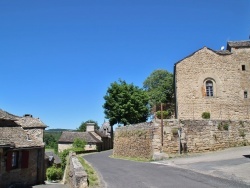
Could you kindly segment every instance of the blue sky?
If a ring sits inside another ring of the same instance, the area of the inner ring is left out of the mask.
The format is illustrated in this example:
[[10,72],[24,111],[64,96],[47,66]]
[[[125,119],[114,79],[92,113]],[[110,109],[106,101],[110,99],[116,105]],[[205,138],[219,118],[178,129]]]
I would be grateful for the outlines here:
[[248,40],[250,33],[250,0],[211,0],[207,1],[195,0],[91,0],[0,0],[0,77],[1,81],[0,108],[14,114],[21,116],[27,113],[40,118],[50,128],[60,128],[75,129],[84,121],[91,119],[97,121],[100,126],[104,121],[103,105],[104,101],[103,97],[112,82],[122,79],[129,83],[142,87],[143,82],[154,70],[163,69],[173,72],[173,64],[204,46],[217,50],[226,45],[227,40]]

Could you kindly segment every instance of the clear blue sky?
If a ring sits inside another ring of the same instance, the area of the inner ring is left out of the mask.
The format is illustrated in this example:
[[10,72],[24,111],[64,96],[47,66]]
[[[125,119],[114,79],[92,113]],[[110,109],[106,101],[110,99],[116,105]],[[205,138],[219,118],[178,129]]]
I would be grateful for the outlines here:
[[104,102],[103,97],[111,83],[120,78],[141,87],[144,80],[156,69],[163,69],[173,72],[174,63],[201,48],[206,46],[215,50],[219,50],[221,46],[226,46],[226,42],[232,40],[248,40],[250,33],[250,0],[244,0],[158,0],[28,0],[0,0],[0,77],[1,81],[0,108],[14,114],[22,116],[27,113],[40,118],[50,128],[62,128],[75,129],[84,121],[91,119],[97,121],[100,126],[104,120],[103,106]]

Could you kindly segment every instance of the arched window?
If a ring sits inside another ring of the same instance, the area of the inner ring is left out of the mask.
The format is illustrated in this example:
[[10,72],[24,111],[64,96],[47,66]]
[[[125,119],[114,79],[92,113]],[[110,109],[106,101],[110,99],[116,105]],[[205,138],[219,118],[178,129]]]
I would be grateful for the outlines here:
[[209,81],[206,81],[206,96],[213,96],[213,82],[211,80],[207,80]]

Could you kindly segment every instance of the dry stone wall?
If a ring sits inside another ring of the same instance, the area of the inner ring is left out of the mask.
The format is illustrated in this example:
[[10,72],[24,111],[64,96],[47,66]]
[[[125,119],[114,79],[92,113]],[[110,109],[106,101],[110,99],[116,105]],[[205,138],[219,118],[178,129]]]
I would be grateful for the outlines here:
[[[114,143],[114,150],[113,152],[114,156],[125,157],[135,157],[147,159],[152,159],[154,155],[159,153],[176,154],[180,153],[181,147],[180,149],[181,141],[180,136],[185,134],[185,140],[187,148],[187,152],[193,153],[197,153],[220,150],[231,147],[250,145],[250,121],[248,120],[241,121],[219,120],[182,120],[182,121],[173,119],[171,120],[164,120],[163,125],[163,131],[161,131],[161,121],[155,118],[154,122],[127,126],[116,129]],[[178,134],[178,130],[181,131],[181,135]],[[161,132],[163,132],[163,142],[162,138]]]
[[154,128],[153,123],[143,123],[141,124],[124,126],[116,129],[114,140],[114,146],[113,155],[117,157],[132,157],[137,158],[151,159],[153,154],[153,147],[152,142],[154,133]]
[[[169,120],[164,122],[163,146],[162,151],[168,153],[178,153],[180,150],[180,139],[178,134],[176,134],[176,130],[181,129],[181,133],[185,133],[187,149],[187,152],[195,153],[199,152],[214,151],[223,149],[231,147],[239,146],[250,145],[250,121],[241,121],[219,120],[192,120],[174,121]],[[156,134],[160,134],[159,130]]]

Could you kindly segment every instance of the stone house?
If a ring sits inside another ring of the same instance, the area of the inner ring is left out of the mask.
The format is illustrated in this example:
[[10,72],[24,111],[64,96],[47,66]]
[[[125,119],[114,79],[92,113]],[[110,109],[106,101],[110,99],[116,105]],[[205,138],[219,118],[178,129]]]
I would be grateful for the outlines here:
[[43,140],[43,130],[47,127],[40,120],[32,117],[31,115],[22,117],[16,116],[2,110],[0,110],[0,182],[1,188],[9,187],[11,186],[28,187],[30,186],[44,183],[45,178],[44,159],[44,154],[45,152]]
[[85,146],[85,151],[96,151],[96,150],[100,151],[104,150],[111,149],[111,143],[110,145],[111,140],[110,136],[105,134],[105,133],[94,129],[94,123],[88,123],[86,128],[86,132],[80,132],[64,131],[58,141],[58,152],[61,152],[66,149],[72,148],[73,143],[75,138],[78,138],[86,141],[87,143]]
[[210,112],[211,119],[237,120],[250,118],[250,100],[249,96],[250,90],[250,41],[231,41],[227,43],[226,50],[222,49],[218,51],[205,47],[198,50],[176,63],[174,67],[175,96],[176,102],[176,119],[202,119],[201,115],[204,112]]

